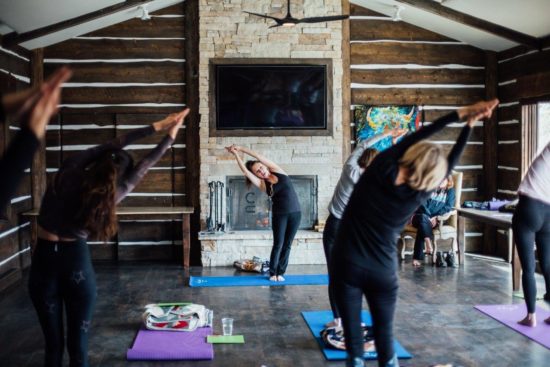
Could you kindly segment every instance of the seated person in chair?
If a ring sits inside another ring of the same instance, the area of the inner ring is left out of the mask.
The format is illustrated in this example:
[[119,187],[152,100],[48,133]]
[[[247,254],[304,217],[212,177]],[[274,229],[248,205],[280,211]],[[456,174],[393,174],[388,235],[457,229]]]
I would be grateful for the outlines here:
[[[455,202],[455,193],[454,184],[451,174],[443,180],[439,187],[424,204],[419,207],[411,219],[411,223],[417,230],[417,234],[415,240],[413,258],[413,266],[420,266],[424,258],[424,254],[432,255],[432,246],[433,230],[437,225],[437,217],[444,215],[453,210]],[[424,252],[424,244],[427,251]]]

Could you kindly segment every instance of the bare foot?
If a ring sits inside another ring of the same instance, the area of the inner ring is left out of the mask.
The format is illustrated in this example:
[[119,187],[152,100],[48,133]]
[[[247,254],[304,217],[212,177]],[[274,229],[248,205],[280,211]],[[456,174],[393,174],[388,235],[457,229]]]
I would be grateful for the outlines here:
[[272,276],[268,279],[271,281],[278,281],[278,277],[275,275]]
[[549,317],[543,321],[545,322],[545,323],[549,325],[550,325],[550,317]]
[[535,314],[527,314],[527,315],[523,320],[519,321],[518,320],[518,324],[531,327],[535,327],[537,323]]
[[332,321],[326,324],[325,325],[326,328],[336,327],[340,327],[341,325],[341,319],[339,318],[337,318]]
[[282,281],[280,282],[285,281],[285,278],[283,276],[279,275],[277,277],[277,281]]
[[421,265],[421,264],[420,260],[413,259],[412,265],[414,266],[412,267],[420,267]]

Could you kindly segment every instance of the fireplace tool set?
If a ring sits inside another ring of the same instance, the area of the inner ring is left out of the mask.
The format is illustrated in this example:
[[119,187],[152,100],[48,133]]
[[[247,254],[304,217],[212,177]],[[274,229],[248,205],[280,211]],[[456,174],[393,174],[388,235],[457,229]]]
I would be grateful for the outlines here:
[[224,183],[220,181],[212,181],[208,183],[209,191],[209,216],[206,222],[208,232],[225,232],[225,224],[223,218],[223,201]]

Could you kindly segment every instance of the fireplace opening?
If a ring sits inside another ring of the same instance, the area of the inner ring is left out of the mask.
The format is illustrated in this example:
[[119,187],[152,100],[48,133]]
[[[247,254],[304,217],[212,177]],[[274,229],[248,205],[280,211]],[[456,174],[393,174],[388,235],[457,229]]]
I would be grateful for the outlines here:
[[[247,187],[244,176],[227,176],[227,224],[229,230],[271,230],[271,203],[269,197],[254,186]],[[317,182],[317,176],[313,175],[291,175],[290,178],[296,191],[300,204],[302,212],[302,217],[299,229],[312,229],[316,222],[318,213],[317,200],[318,193]]]

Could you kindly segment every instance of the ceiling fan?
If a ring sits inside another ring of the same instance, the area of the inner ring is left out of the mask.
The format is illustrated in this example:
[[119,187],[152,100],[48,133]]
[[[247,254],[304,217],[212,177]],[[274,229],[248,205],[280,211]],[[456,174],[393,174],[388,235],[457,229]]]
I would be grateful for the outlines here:
[[262,14],[245,11],[243,12],[250,14],[261,17],[274,20],[276,24],[268,28],[272,28],[282,26],[288,27],[293,26],[300,23],[314,23],[332,21],[339,20],[343,20],[349,18],[349,15],[342,15],[319,17],[311,17],[298,19],[293,17],[290,12],[290,0],[287,0],[287,15],[283,18],[279,18],[271,16],[266,14]]

